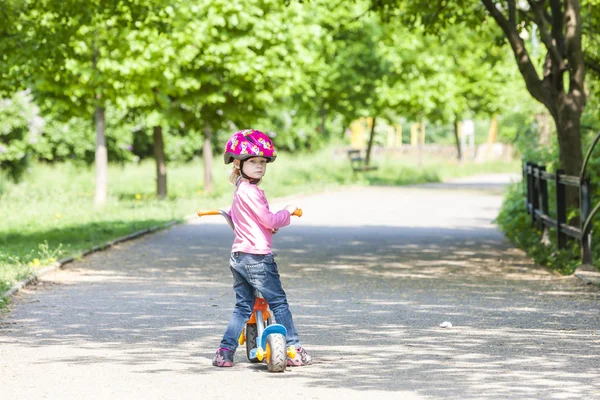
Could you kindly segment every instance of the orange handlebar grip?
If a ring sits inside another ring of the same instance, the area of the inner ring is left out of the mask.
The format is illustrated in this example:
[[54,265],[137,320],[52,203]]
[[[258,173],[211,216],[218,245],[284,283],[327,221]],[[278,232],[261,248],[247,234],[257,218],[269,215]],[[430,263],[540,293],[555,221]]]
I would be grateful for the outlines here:
[[302,209],[298,208],[291,214],[291,215],[295,216],[300,217],[303,215]]
[[219,210],[198,210],[196,214],[200,217],[208,215],[220,215],[220,214]]

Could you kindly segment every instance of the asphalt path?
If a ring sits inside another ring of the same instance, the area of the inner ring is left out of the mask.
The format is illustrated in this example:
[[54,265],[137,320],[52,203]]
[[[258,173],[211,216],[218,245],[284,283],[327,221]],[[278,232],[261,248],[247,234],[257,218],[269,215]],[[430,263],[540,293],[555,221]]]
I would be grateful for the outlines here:
[[289,368],[282,374],[269,373],[264,364],[249,364],[242,349],[236,354],[235,367],[221,370],[210,365],[235,302],[228,262],[232,232],[220,217],[203,217],[87,257],[18,292],[0,316],[0,399],[238,399],[242,398],[345,399],[600,399],[600,290],[571,277],[556,275],[534,264],[506,241],[494,224],[507,178],[492,174],[432,186],[349,188],[272,203],[274,209],[294,201],[305,213],[274,237],[276,260],[302,342],[314,358],[314,366]]

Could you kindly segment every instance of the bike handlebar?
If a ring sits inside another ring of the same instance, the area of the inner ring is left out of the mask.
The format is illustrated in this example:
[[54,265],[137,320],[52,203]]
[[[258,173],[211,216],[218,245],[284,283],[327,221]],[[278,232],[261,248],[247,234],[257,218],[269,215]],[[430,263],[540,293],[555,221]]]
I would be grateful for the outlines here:
[[[198,210],[196,214],[200,217],[210,215],[221,215],[222,211],[220,210]],[[302,209],[298,208],[290,215],[300,217],[304,214],[303,213]]]
[[220,215],[220,214],[219,210],[198,210],[196,214],[200,217],[208,215]]

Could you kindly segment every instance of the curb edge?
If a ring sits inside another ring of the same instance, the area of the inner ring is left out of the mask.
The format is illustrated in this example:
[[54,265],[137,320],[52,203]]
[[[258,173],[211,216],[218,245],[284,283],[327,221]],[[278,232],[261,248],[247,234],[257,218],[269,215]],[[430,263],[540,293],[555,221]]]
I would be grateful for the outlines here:
[[65,265],[75,261],[77,259],[83,258],[91,254],[109,249],[117,244],[135,239],[150,233],[167,229],[177,224],[190,222],[194,215],[182,217],[182,221],[176,220],[172,220],[162,225],[156,225],[151,227],[136,231],[130,234],[126,235],[84,251],[78,255],[64,258],[56,262],[37,271],[28,278],[17,282],[9,289],[5,292],[0,294],[0,299],[8,299],[23,288],[35,282],[41,277],[49,273],[57,270],[61,268]]

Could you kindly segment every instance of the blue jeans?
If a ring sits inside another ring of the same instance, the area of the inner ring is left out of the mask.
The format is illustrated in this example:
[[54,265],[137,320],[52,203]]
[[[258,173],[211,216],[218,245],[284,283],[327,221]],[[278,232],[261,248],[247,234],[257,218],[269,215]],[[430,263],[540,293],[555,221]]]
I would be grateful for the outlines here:
[[298,336],[281,282],[277,267],[272,254],[260,255],[237,252],[232,252],[230,260],[230,268],[233,275],[233,287],[236,294],[236,304],[221,343],[221,348],[228,348],[234,352],[238,345],[238,339],[247,321],[250,317],[254,306],[254,289],[258,290],[268,303],[277,323],[282,325],[287,329],[286,346],[292,345],[300,347]]

